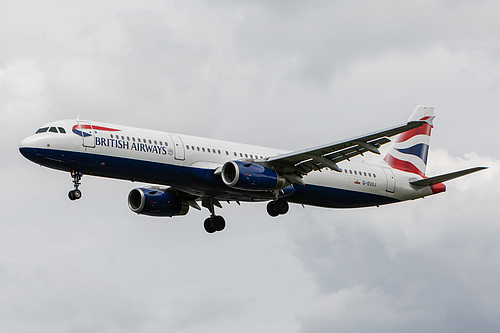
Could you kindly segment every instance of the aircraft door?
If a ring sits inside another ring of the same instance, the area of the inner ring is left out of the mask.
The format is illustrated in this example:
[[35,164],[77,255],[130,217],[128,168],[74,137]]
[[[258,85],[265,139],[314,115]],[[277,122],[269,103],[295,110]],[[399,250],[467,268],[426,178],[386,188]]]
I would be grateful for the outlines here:
[[384,167],[382,167],[383,170],[386,176],[387,182],[387,189],[386,187],[387,192],[394,193],[395,189],[395,177],[393,172],[392,169]]
[[174,158],[177,160],[184,160],[185,158],[185,154],[184,145],[181,138],[177,135],[170,135],[171,139],[172,138],[174,146]]
[[95,132],[91,123],[90,122],[82,121],[78,121],[78,129],[80,132],[83,139],[83,145],[84,147],[95,148]]

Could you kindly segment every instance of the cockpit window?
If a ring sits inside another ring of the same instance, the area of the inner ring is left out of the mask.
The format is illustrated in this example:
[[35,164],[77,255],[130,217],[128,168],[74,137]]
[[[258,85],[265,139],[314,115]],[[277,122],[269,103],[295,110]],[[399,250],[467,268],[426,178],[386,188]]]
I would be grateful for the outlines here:
[[35,132],[37,133],[35,134],[44,133],[48,131],[48,127],[44,127],[39,129]]
[[46,132],[57,133],[61,133],[65,134],[66,132],[66,130],[62,127],[43,127],[39,129],[38,129],[35,134],[46,133]]

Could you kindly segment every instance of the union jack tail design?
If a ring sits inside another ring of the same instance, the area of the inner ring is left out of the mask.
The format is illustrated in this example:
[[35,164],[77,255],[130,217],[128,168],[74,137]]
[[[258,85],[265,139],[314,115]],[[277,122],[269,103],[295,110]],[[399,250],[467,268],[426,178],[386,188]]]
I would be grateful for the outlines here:
[[409,121],[425,121],[428,123],[421,126],[398,135],[389,152],[383,159],[392,168],[426,177],[425,176],[431,131],[433,127],[432,122],[434,118],[434,107],[424,106],[417,106],[410,117]]

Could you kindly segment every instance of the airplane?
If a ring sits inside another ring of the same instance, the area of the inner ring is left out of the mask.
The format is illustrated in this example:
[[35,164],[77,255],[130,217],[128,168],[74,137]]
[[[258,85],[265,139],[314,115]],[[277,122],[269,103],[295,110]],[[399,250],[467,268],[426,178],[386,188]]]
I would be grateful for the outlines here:
[[[128,206],[134,213],[159,217],[173,217],[187,214],[190,208],[201,210],[199,203],[210,211],[210,215],[203,223],[208,234],[223,230],[226,225],[224,218],[215,213],[215,207],[222,208],[221,202],[267,202],[267,213],[273,217],[288,213],[290,203],[330,208],[351,208],[376,206],[416,199],[446,191],[443,182],[485,169],[487,167],[477,167],[431,177],[426,176],[427,157],[435,107],[419,105],[411,115],[407,123],[345,140],[296,151],[290,151],[132,127],[78,119],[54,121],[40,127],[35,134],[24,139],[19,146],[20,153],[29,160],[40,165],[70,173],[73,180],[73,188],[68,195],[71,200],[81,199],[82,194],[79,188],[83,174],[139,182],[155,185],[132,189],[128,196]],[[351,161],[354,157],[368,153],[380,154],[379,147],[390,142],[389,137],[398,136],[381,162],[373,164]]]

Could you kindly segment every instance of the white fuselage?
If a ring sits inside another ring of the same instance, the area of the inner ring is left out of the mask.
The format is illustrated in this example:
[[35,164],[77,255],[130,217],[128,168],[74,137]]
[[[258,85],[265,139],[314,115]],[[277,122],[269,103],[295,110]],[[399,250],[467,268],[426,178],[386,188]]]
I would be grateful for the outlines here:
[[[211,139],[97,122],[65,120],[51,123],[44,126],[48,130],[26,138],[21,144],[20,149],[24,156],[37,163],[49,167],[66,171],[80,171],[84,174],[172,186],[191,195],[212,197],[223,200],[260,201],[272,199],[273,193],[257,193],[231,189],[222,182],[217,172],[226,162],[236,160],[260,161],[265,162],[267,157],[288,153],[284,150]],[[309,173],[303,180],[306,185],[292,184],[296,191],[286,199],[291,202],[327,207],[357,207],[370,206],[418,198],[433,194],[432,188],[411,186],[408,182],[422,177],[380,165],[344,161],[339,164],[342,172],[325,169]],[[63,128],[65,133],[61,130],[51,131],[52,128]]]

